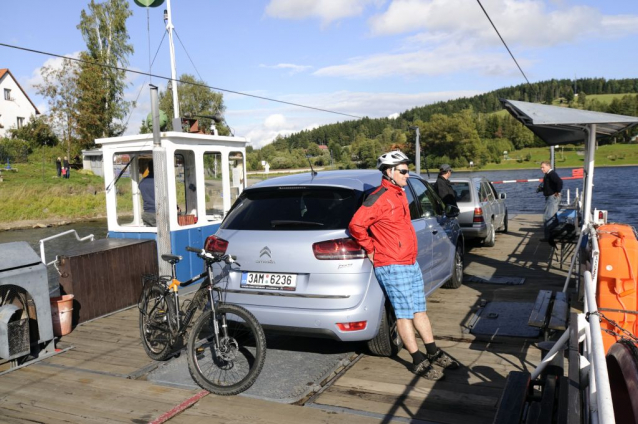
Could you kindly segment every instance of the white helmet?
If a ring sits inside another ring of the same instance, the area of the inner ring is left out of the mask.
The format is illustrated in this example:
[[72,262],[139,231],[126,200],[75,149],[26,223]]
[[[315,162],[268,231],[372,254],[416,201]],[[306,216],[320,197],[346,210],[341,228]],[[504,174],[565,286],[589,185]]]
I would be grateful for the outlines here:
[[383,168],[389,168],[394,167],[400,164],[406,164],[410,162],[410,160],[405,154],[400,151],[396,150],[397,151],[392,151],[384,154],[379,157],[377,161],[377,167],[380,171]]

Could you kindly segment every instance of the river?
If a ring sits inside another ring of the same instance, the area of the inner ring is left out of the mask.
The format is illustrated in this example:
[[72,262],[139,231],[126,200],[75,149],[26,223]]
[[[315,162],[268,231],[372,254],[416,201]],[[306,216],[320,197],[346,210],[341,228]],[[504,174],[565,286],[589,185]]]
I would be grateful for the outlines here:
[[[593,196],[593,207],[608,211],[608,221],[613,222],[620,222],[638,226],[638,198],[636,197],[638,184],[638,166],[626,167],[603,167],[595,169]],[[4,231],[0,231],[0,243],[19,241],[25,241],[40,255],[39,240],[61,233],[70,229],[75,229],[81,238],[92,233],[97,239],[105,238],[107,233],[106,220],[82,222],[56,227]],[[515,183],[495,184],[496,191],[507,193],[506,203],[511,217],[520,214],[542,214],[544,206],[544,199],[541,193],[535,193],[538,183],[531,182],[527,183]],[[453,177],[458,176],[478,175],[485,176],[492,181],[543,178],[540,170],[481,171],[453,173]],[[50,262],[58,254],[77,242],[74,236],[68,235],[45,243],[46,261]],[[564,180],[564,190],[570,189],[572,200],[577,190],[582,192],[582,180]],[[57,271],[51,265],[48,270],[49,274],[50,289],[54,294],[57,289]],[[560,177],[570,177],[572,169],[556,169]],[[436,179],[436,172],[431,172],[429,177],[423,173],[424,179]]]

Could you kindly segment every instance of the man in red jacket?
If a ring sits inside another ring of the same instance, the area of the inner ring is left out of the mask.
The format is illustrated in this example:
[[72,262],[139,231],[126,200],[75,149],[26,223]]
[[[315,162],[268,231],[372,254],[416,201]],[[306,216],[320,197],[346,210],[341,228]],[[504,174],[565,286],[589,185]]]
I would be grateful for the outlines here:
[[[433,364],[449,369],[459,368],[459,364],[435,345],[431,325],[426,311],[423,276],[416,259],[418,249],[416,234],[410,218],[410,213],[404,188],[407,184],[409,159],[401,151],[393,151],[379,156],[377,167],[382,173],[382,183],[364,202],[352,219],[349,225],[350,232],[366,252],[373,264],[376,277],[390,300],[396,314],[398,331],[413,360],[412,372],[431,380],[440,380],[443,376],[442,372],[432,367]],[[415,335],[415,328],[426,346],[426,355],[419,351]]]

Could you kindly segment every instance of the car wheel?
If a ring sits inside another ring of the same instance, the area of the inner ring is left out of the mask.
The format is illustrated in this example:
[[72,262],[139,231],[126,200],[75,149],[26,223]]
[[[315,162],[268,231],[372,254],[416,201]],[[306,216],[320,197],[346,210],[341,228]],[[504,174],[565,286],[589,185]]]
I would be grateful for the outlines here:
[[396,356],[403,347],[403,343],[399,335],[394,311],[390,305],[385,305],[382,311],[382,316],[379,331],[376,337],[366,343],[371,354],[385,357]]
[[452,276],[442,287],[446,288],[456,289],[462,286],[464,271],[463,249],[461,244],[457,244],[454,262],[454,267],[453,271]]
[[499,230],[504,233],[507,233],[508,231],[508,214],[507,210],[506,210],[502,225]]
[[495,239],[496,237],[494,224],[493,220],[491,220],[488,227],[488,234],[486,237],[483,241],[483,245],[486,247],[493,247],[495,244]]

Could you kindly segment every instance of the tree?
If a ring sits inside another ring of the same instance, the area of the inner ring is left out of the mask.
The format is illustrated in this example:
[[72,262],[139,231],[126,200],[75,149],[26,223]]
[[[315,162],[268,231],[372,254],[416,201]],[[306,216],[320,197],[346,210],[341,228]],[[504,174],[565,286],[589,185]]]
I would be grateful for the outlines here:
[[79,112],[77,102],[77,81],[78,67],[76,63],[66,58],[59,69],[52,66],[46,66],[42,68],[41,73],[44,82],[35,86],[38,93],[48,100],[49,109],[48,122],[66,144],[68,157],[72,157],[72,147],[75,154],[79,153],[79,149],[74,145],[78,137],[78,118]]
[[42,146],[49,146],[49,147],[58,145],[59,139],[49,124],[47,123],[45,118],[41,117],[35,117],[26,124],[19,128],[9,130],[12,139],[21,139],[29,142],[30,149]]
[[[193,76],[188,74],[183,74],[178,78],[183,82],[178,84],[178,92],[180,115],[185,116],[190,115],[196,118],[196,115],[213,116],[218,113],[221,115],[225,110],[225,106],[223,102],[223,95],[207,87],[205,82],[197,79]],[[173,104],[172,91],[168,90],[159,93],[159,106],[172,120],[173,114]],[[207,129],[211,128],[212,122],[211,118],[199,118],[199,126]],[[229,128],[225,125],[216,125],[220,134],[225,135],[231,134]]]
[[81,64],[79,78],[83,81],[78,84],[78,97],[84,111],[95,114],[80,122],[83,144],[89,143],[86,137],[109,137],[121,135],[125,129],[122,121],[128,112],[130,103],[124,100],[124,90],[126,86],[126,74],[124,70],[129,64],[128,57],[134,50],[132,44],[128,43],[129,37],[125,22],[132,14],[126,0],[105,0],[102,4],[91,0],[86,10],[81,11],[81,20],[77,27],[81,32],[88,50],[82,54],[82,58],[91,62]]

